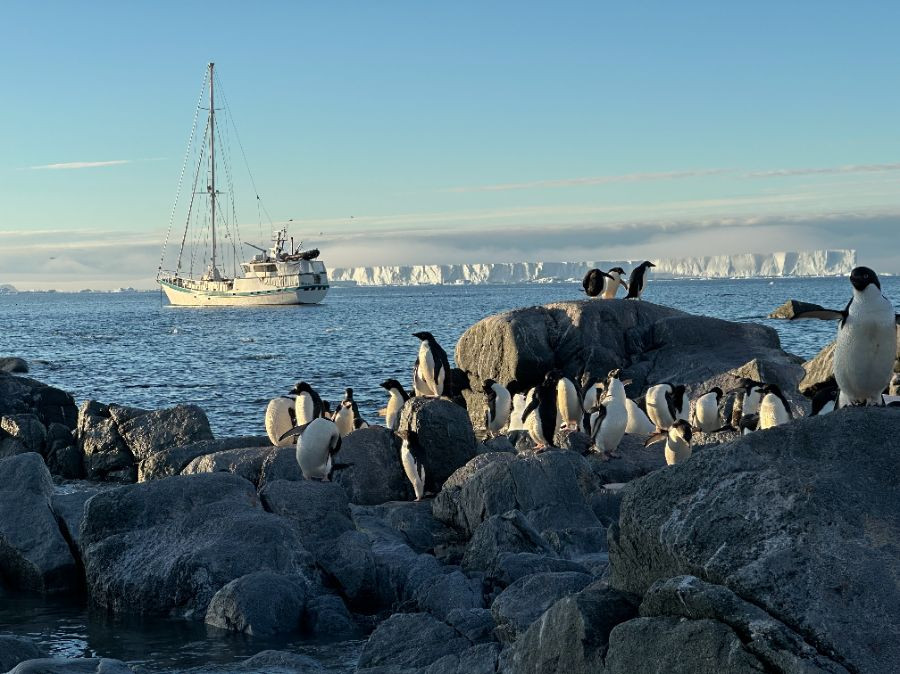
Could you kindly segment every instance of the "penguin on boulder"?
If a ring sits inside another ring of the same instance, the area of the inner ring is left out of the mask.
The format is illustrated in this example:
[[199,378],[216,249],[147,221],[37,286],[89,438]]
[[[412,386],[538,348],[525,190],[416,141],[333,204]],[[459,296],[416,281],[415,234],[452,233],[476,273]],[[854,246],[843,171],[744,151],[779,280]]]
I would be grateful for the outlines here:
[[645,442],[645,447],[665,439],[665,457],[667,465],[672,465],[684,462],[689,459],[692,453],[691,443],[692,431],[690,424],[682,419],[678,419],[668,430],[658,432],[650,436]]
[[620,267],[612,267],[606,275],[608,279],[605,284],[604,289],[601,295],[602,299],[615,299],[619,286],[623,287],[627,293],[629,289],[628,284],[624,281],[625,271]]
[[557,428],[557,385],[560,375],[559,370],[554,370],[547,373],[543,382],[533,390],[533,396],[523,412],[521,419],[536,447],[536,451],[542,451],[548,447],[554,447],[554,438]]
[[397,432],[403,441],[400,449],[401,461],[404,471],[412,486],[415,494],[415,501],[421,501],[425,493],[425,468],[424,463],[425,453],[419,441],[417,433],[411,429],[405,429]]
[[296,396],[295,400],[296,422],[298,426],[306,425],[315,419],[323,416],[325,410],[321,397],[305,380],[297,383],[291,392]]
[[492,436],[498,433],[509,423],[512,405],[512,400],[509,391],[500,384],[492,379],[486,379],[483,383],[483,391],[487,400],[487,408],[485,420],[485,426],[488,432]]
[[646,394],[646,413],[655,426],[657,431],[666,431],[679,419],[686,420],[688,404],[685,395],[686,389],[684,385],[674,385],[667,382],[649,387]]
[[625,299],[640,299],[641,295],[646,283],[646,273],[648,269],[657,266],[649,261],[645,261],[633,270],[630,275],[628,285],[628,292]]
[[446,353],[430,332],[423,331],[412,334],[421,341],[417,360],[416,373],[430,396],[441,397],[445,391],[445,382],[449,381],[450,373],[449,361]]
[[410,398],[408,394],[400,383],[395,379],[388,379],[379,385],[389,393],[389,399],[386,412],[385,426],[393,431],[398,429],[401,411],[406,402]]
[[309,423],[291,429],[281,436],[280,440],[293,436],[297,436],[296,453],[296,459],[305,479],[314,479],[329,481],[333,470],[341,466],[334,464],[334,457],[341,448],[341,438],[339,430],[333,421],[318,416]]
[[289,446],[294,442],[290,439],[280,440],[279,438],[287,431],[296,426],[295,397],[291,396],[279,396],[270,400],[266,409],[264,421],[266,432],[272,445],[284,447]]
[[604,288],[607,278],[611,278],[609,274],[597,268],[588,271],[585,275],[582,281],[582,286],[585,293],[592,298],[600,296],[604,292]]
[[793,413],[790,405],[779,387],[774,384],[767,384],[763,389],[763,397],[759,409],[759,422],[758,429],[763,430],[771,428],[788,422],[793,419]]

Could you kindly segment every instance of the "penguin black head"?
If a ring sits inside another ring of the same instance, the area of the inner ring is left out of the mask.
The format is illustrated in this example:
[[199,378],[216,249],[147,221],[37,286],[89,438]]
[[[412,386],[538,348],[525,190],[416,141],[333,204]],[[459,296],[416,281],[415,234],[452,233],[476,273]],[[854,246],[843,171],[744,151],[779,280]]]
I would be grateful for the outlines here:
[[345,400],[352,400],[353,398],[353,389],[349,387],[345,389]]
[[656,265],[653,263],[649,261],[644,261],[641,266],[645,268],[651,267],[655,267]]
[[686,442],[690,443],[692,436],[692,429],[690,424],[686,421],[679,419],[670,427],[675,430]]
[[723,393],[722,388],[715,386],[707,391],[705,395],[712,393],[714,393],[717,401],[721,400]]
[[851,271],[850,278],[851,283],[855,290],[862,292],[870,284],[875,285],[880,291],[881,287],[877,274],[872,269],[865,267],[856,267]]
[[610,273],[614,272],[619,274],[620,275],[624,275],[625,273],[624,269],[620,267],[614,267],[610,269]]
[[496,383],[495,380],[488,378],[483,381],[482,389],[484,393],[489,393],[492,389],[493,385]]
[[546,373],[543,384],[546,386],[555,386],[559,380],[563,378],[563,373],[558,369],[553,369]]
[[389,391],[393,389],[397,389],[402,390],[403,388],[399,381],[395,379],[387,379],[379,385],[381,387]]
[[607,378],[608,380],[615,379],[620,379],[621,375],[621,369],[619,368],[615,368],[608,373]]
[[303,393],[312,393],[312,388],[309,384],[303,381],[297,383],[292,391],[292,393],[298,394]]
[[427,341],[431,343],[436,341],[432,333],[425,331],[420,331],[422,332],[413,333],[412,337],[413,336],[423,341]]

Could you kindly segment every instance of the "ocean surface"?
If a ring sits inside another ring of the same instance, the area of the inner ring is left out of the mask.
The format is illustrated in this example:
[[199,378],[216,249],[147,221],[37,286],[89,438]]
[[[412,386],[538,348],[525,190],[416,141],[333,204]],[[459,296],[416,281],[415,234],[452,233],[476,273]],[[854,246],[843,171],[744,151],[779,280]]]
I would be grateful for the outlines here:
[[[0,356],[21,356],[29,362],[32,377],[72,392],[78,403],[88,398],[151,409],[189,402],[205,408],[217,437],[264,433],[263,414],[269,398],[288,391],[297,380],[308,380],[327,400],[340,400],[345,387],[352,386],[363,415],[374,422],[387,397],[377,384],[390,376],[408,385],[419,341],[410,334],[424,329],[433,332],[452,358],[456,341],[466,328],[487,315],[520,307],[584,298],[577,284],[476,286],[333,288],[322,305],[305,307],[225,308],[172,308],[158,293],[23,293],[0,296]],[[229,636],[206,626],[161,619],[115,618],[84,608],[83,603],[5,595],[0,589],[0,632],[31,636],[55,656],[105,656],[139,664],[147,671],[224,672],[232,663],[267,648],[286,649],[320,658],[333,673],[351,671],[363,643],[323,644],[292,637],[270,640]],[[835,336],[836,325],[830,322],[769,320],[764,317],[790,297],[842,309],[851,294],[846,278],[650,281],[644,299],[694,313],[740,321],[757,321],[777,329],[784,349],[810,359]],[[883,290],[898,306],[900,278],[883,278]]]

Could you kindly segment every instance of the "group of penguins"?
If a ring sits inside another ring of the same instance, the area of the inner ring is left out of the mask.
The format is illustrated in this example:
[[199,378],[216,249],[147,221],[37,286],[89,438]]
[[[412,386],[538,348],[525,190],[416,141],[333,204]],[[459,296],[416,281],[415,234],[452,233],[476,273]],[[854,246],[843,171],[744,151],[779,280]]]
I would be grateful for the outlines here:
[[[611,370],[600,382],[583,373],[577,385],[558,369],[551,369],[537,387],[527,387],[514,380],[504,385],[490,378],[481,383],[486,402],[485,427],[490,436],[518,430],[527,432],[539,453],[554,445],[558,430],[581,431],[590,436],[591,450],[613,458],[625,433],[647,435],[645,446],[665,440],[665,459],[669,466],[689,459],[693,434],[737,431],[743,434],[782,425],[794,418],[791,406],[778,385],[743,378],[727,393],[716,385],[697,397],[692,407],[684,384],[661,383],[650,386],[638,400],[628,399],[620,369]],[[853,295],[845,310],[817,310],[797,314],[794,319],[840,320],[834,354],[835,387],[821,392],[812,400],[812,415],[822,415],[844,406],[885,405],[900,407],[900,397],[883,395],[890,383],[896,355],[896,326],[900,319],[883,293],[876,273],[867,267],[856,267],[850,274]],[[290,446],[296,437],[296,457],[304,478],[326,480],[343,465],[335,462],[343,436],[369,425],[360,415],[351,387],[345,390],[345,397],[333,410],[307,382],[300,382],[286,395],[271,400],[266,411],[265,428],[274,446]],[[398,380],[389,378],[380,385],[388,394],[384,425],[401,437],[400,459],[418,502],[425,494],[424,451],[413,428],[399,429],[402,409],[411,397]],[[413,370],[413,397],[440,397],[450,394],[450,364],[446,353],[430,332],[417,332],[420,346]],[[612,300],[625,272],[616,268],[598,274],[600,291],[585,278],[585,292]],[[655,265],[647,261],[633,271],[627,285],[630,299],[639,299],[646,269]]]

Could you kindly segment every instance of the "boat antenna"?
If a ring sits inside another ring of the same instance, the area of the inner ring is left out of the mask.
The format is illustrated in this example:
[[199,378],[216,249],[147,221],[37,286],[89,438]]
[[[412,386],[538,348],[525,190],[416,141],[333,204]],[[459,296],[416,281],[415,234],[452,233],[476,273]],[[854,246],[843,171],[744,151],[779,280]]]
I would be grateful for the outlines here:
[[212,268],[211,272],[214,279],[216,278],[216,234],[215,209],[216,201],[215,178],[215,118],[214,95],[214,63],[210,61],[209,66],[210,100],[210,109],[209,113],[210,125],[210,174],[211,178],[210,185],[208,189],[211,200],[211,243],[212,257],[211,255]]

